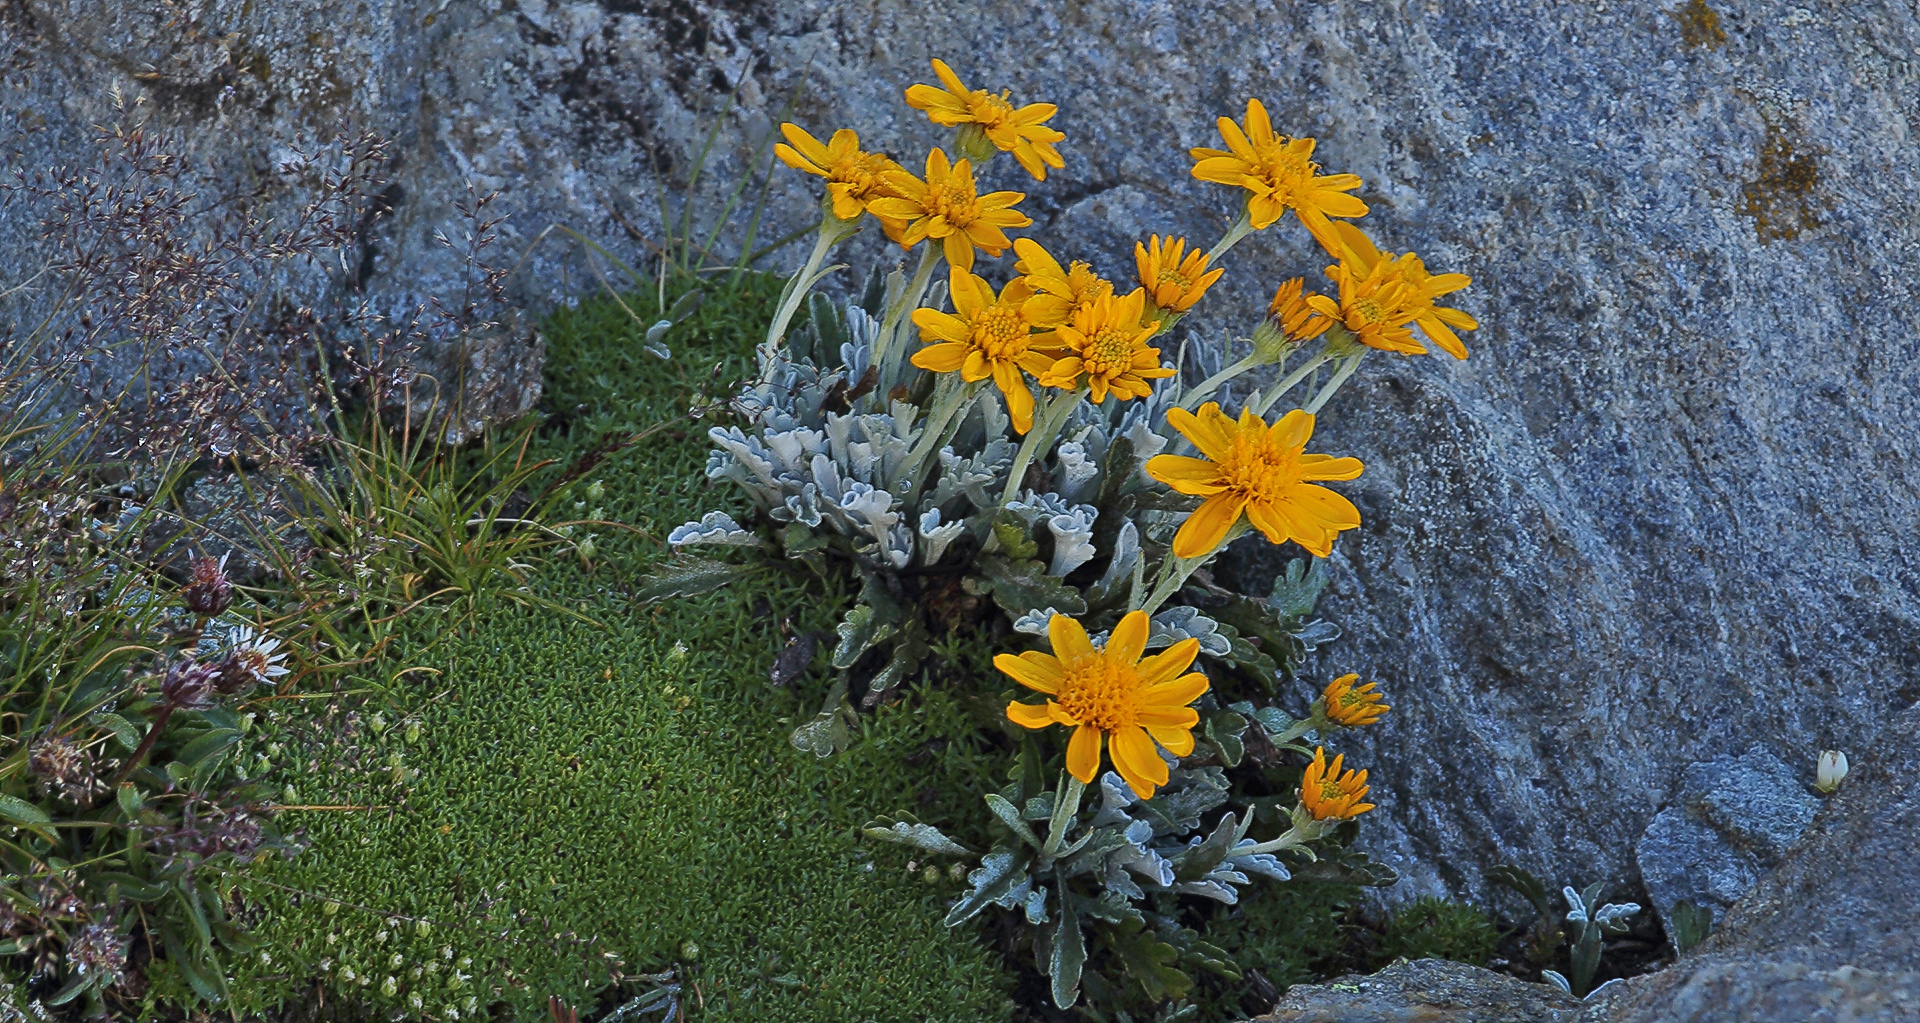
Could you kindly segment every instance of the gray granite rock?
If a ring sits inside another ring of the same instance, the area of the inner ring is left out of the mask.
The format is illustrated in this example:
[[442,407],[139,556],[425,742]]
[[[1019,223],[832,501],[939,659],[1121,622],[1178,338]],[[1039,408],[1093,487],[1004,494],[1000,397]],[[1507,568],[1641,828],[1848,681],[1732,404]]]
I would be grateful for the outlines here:
[[[1326,611],[1347,631],[1313,665],[1316,679],[1355,669],[1386,683],[1395,711],[1349,747],[1376,786],[1366,841],[1407,877],[1402,894],[1484,892],[1483,868],[1514,860],[1553,883],[1632,882],[1635,844],[1691,763],[1760,743],[1795,764],[1822,746],[1859,747],[1920,694],[1920,564],[1911,524],[1920,518],[1920,274],[1920,138],[1920,16],[1906,0],[1817,5],[1791,0],[1560,4],[1472,0],[908,4],[899,0],[476,0],[202,0],[166,8],[99,0],[0,0],[0,146],[28,166],[70,153],[116,83],[186,134],[219,174],[246,178],[271,161],[271,136],[348,115],[399,140],[392,216],[369,230],[352,272],[383,302],[401,309],[460,281],[459,258],[433,242],[467,183],[500,191],[526,262],[515,284],[534,303],[588,290],[576,250],[535,236],[562,222],[635,259],[661,238],[652,212],[689,167],[723,88],[738,94],[696,200],[708,212],[785,111],[819,133],[844,125],[898,154],[940,139],[899,96],[940,55],[970,80],[1059,104],[1068,166],[1040,186],[999,165],[989,180],[1028,192],[1037,232],[1116,274],[1143,230],[1211,236],[1231,217],[1231,198],[1188,177],[1185,147],[1213,143],[1212,119],[1262,96],[1282,130],[1317,137],[1326,168],[1362,174],[1375,236],[1477,279],[1459,304],[1481,319],[1470,361],[1376,359],[1332,405],[1315,445],[1368,462],[1353,493],[1366,523],[1340,542]],[[1205,339],[1245,323],[1281,279],[1322,265],[1297,228],[1250,238],[1193,327]],[[781,170],[757,237],[776,238],[813,214],[812,183]],[[37,265],[31,244],[0,247],[0,280],[24,281]],[[0,235],[26,239],[19,208],[0,212]],[[856,262],[882,250],[871,234],[849,251]],[[336,283],[289,281],[292,295]],[[1257,586],[1258,555],[1238,575]]]
[[1371,976],[1349,975],[1321,984],[1290,987],[1271,1013],[1258,1017],[1255,1023],[1569,1023],[1579,1011],[1581,1003],[1554,986],[1527,982],[1477,967],[1436,959],[1398,962]]
[[1675,932],[1672,916],[1674,906],[1682,900],[1710,910],[1716,922],[1765,872],[1775,866],[1812,821],[1820,802],[1793,769],[1766,750],[1757,748],[1740,757],[1718,757],[1688,766],[1673,804],[1656,815],[1640,839],[1635,853],[1642,880],[1670,938]]
[[1807,833],[1729,913],[1700,949],[1663,971],[1614,985],[1583,1010],[1579,1023],[1805,1023],[1809,1021],[1903,1023],[1920,1019],[1920,917],[1913,912],[1913,894],[1920,886],[1920,709],[1907,709],[1866,753],[1854,757],[1856,768],[1821,809]]

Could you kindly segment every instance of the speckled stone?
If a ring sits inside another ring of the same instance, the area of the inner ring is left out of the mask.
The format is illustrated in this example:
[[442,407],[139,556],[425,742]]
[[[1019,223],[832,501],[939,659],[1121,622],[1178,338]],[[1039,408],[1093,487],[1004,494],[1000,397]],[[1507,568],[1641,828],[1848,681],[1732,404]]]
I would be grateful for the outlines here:
[[[696,199],[698,223],[785,114],[820,134],[851,125],[873,146],[908,154],[941,139],[899,96],[943,55],[970,81],[1059,104],[1067,168],[1036,185],[1002,160],[987,181],[1027,191],[1036,234],[1118,276],[1145,231],[1212,237],[1233,215],[1230,197],[1187,176],[1186,147],[1214,143],[1213,119],[1261,96],[1283,132],[1316,136],[1326,170],[1362,174],[1375,237],[1477,280],[1457,303],[1480,319],[1471,360],[1375,358],[1325,412],[1315,449],[1364,458],[1367,474],[1347,486],[1366,522],[1338,544],[1325,611],[1347,631],[1312,664],[1313,681],[1353,670],[1382,681],[1395,707],[1383,724],[1341,741],[1375,785],[1366,843],[1407,878],[1395,895],[1485,893],[1484,868],[1513,860],[1553,883],[1632,885],[1635,843],[1692,763],[1759,743],[1795,765],[1822,749],[1862,747],[1920,693],[1920,566],[1912,524],[1920,519],[1920,216],[1920,17],[1908,0],[1819,5],[1800,0],[1239,2],[907,3],[902,0],[474,0],[201,0],[175,8],[101,0],[0,0],[0,163],[33,166],[69,157],[117,84],[185,134],[214,170],[208,193],[270,167],[278,135],[348,115],[397,139],[393,217],[369,232],[354,268],[378,304],[406,309],[460,281],[459,254],[436,243],[467,183],[501,192],[515,254],[530,249],[515,286],[535,306],[592,289],[574,247],[541,231],[561,222],[638,261],[662,235],[654,212],[690,164],[727,88],[737,94]],[[1277,282],[1324,265],[1298,227],[1284,225],[1245,242],[1192,330],[1202,340],[1247,331]],[[757,238],[777,238],[815,215],[813,180],[779,169]],[[1,211],[0,280],[24,281],[40,266],[25,208]],[[295,299],[340,284],[319,271],[287,284]],[[1232,575],[1251,587],[1273,566],[1254,553]],[[882,250],[872,233],[848,251],[857,263]]]
[[1473,966],[1435,959],[1399,962],[1372,976],[1349,975],[1318,985],[1298,985],[1289,989],[1271,1013],[1258,1017],[1254,1023],[1569,1023],[1578,1012],[1580,1002],[1556,987],[1524,981]]

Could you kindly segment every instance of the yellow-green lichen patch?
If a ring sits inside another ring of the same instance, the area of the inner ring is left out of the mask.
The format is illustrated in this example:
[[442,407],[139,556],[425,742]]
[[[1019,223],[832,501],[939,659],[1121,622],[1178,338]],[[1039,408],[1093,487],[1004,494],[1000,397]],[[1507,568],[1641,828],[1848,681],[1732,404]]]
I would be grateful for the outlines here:
[[1727,42],[1727,36],[1717,15],[1704,0],[1690,0],[1683,8],[1669,13],[1680,26],[1684,41],[1690,47],[1717,47]]
[[1756,236],[1763,242],[1796,239],[1804,232],[1820,225],[1822,204],[1817,195],[1819,180],[1818,160],[1814,154],[1800,151],[1789,137],[1777,126],[1769,125],[1756,170],[1756,177],[1742,186],[1737,212],[1754,219]]

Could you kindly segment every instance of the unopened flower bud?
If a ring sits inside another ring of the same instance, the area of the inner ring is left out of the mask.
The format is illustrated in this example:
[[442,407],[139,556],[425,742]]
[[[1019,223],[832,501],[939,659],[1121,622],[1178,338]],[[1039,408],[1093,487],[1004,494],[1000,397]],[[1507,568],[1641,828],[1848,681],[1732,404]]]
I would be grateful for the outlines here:
[[1844,752],[1835,750],[1823,750],[1818,756],[1815,786],[1817,790],[1824,794],[1833,794],[1849,772],[1849,765],[1847,757]]
[[168,667],[160,686],[161,696],[168,706],[175,709],[203,709],[211,705],[219,670],[217,666],[195,661],[180,661]]
[[232,584],[223,571],[227,556],[217,559],[206,557],[192,561],[190,577],[182,595],[187,608],[203,618],[211,618],[224,612],[232,604]]

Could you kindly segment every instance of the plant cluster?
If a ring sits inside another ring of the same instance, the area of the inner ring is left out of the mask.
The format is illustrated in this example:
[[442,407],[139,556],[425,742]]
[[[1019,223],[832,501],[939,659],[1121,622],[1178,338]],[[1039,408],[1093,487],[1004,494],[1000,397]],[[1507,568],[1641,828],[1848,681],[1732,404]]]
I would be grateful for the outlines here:
[[[1423,354],[1426,340],[1461,359],[1470,316],[1435,302],[1470,283],[1463,274],[1431,274],[1417,255],[1385,253],[1346,219],[1366,214],[1355,175],[1320,173],[1312,140],[1276,135],[1260,101],[1248,101],[1244,123],[1219,119],[1225,149],[1193,149],[1193,176],[1238,190],[1240,216],[1210,250],[1158,235],[1137,244],[1135,288],[1008,231],[1030,226],[1019,191],[983,191],[979,176],[1002,151],[1037,181],[1062,164],[1051,104],[1020,105],[965,83],[936,60],[940,86],[914,85],[906,100],[956,134],[912,169],[862,147],[845,128],[824,143],[789,123],[778,158],[827,182],[815,247],[782,296],[759,354],[760,372],[734,399],[738,424],[714,427],[708,477],[732,484],[751,504],[746,523],[717,510],[672,532],[669,543],[750,549],[748,562],[685,557],[656,577],[651,596],[700,593],[771,563],[855,576],[861,596],[837,626],[833,683],[820,713],[793,734],[795,746],[826,756],[844,746],[855,706],[871,708],[923,674],[937,642],[1043,638],[1051,649],[998,654],[994,666],[1041,702],[1010,701],[1006,741],[1023,751],[1011,786],[986,798],[1003,831],[984,855],[910,817],[874,822],[869,835],[980,861],[948,921],[956,925],[992,907],[1024,921],[1036,964],[1063,1009],[1087,992],[1102,1006],[1182,997],[1193,969],[1233,968],[1181,919],[1182,898],[1233,903],[1256,875],[1278,880],[1339,847],[1367,803],[1367,775],[1323,747],[1336,732],[1373,723],[1388,709],[1376,685],[1350,674],[1330,681],[1302,718],[1275,703],[1304,653],[1338,632],[1308,619],[1325,578],[1320,562],[1360,513],[1329,484],[1361,475],[1359,460],[1309,451],[1317,416],[1372,350]],[[1190,377],[1157,346],[1220,277],[1234,244],[1290,213],[1326,251],[1334,294],[1308,293],[1301,277],[1284,281],[1235,362],[1199,345]],[[859,293],[844,302],[811,295],[832,250],[870,218],[918,262],[913,272],[874,270]],[[1250,532],[1306,550],[1264,601],[1213,586],[1203,567],[1229,543]],[[1247,762],[1303,764],[1295,795],[1257,799],[1228,773]],[[1009,249],[1018,258],[1003,284],[977,273]],[[1220,405],[1227,384],[1267,376],[1231,409]],[[1278,817],[1279,834],[1256,836],[1257,804]],[[1308,397],[1297,409],[1281,404],[1304,383]]]
[[[1568,909],[1563,917],[1553,910],[1545,883],[1525,869],[1507,863],[1488,870],[1488,878],[1524,895],[1537,914],[1526,933],[1526,955],[1537,966],[1556,960],[1564,945],[1568,973],[1545,967],[1539,971],[1544,980],[1581,999],[1597,990],[1593,982],[1601,962],[1606,939],[1623,937],[1630,929],[1630,920],[1642,911],[1638,903],[1603,903],[1604,886],[1598,882],[1581,890],[1565,885],[1561,893]],[[1685,916],[1691,929],[1694,919],[1690,911]]]
[[213,1002],[225,998],[225,956],[251,948],[233,896],[233,874],[240,865],[298,846],[276,823],[278,793],[260,781],[268,758],[248,740],[254,715],[243,708],[245,694],[286,674],[286,649],[232,608],[236,595],[218,560],[199,559],[185,585],[176,588],[129,557],[125,547],[145,518],[135,511],[109,522],[95,517],[101,501],[43,478],[11,471],[4,475],[5,515],[0,515],[0,657],[4,658],[0,719],[0,977],[49,1007],[81,1002],[95,1015],[109,1002],[138,1002],[158,960],[195,996]]

